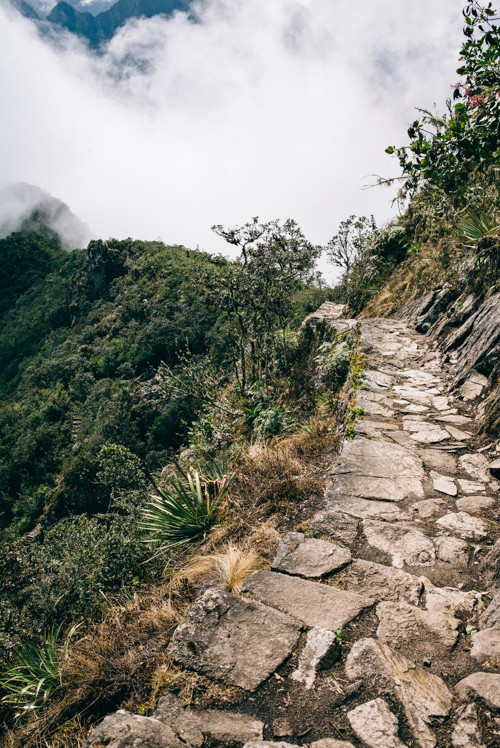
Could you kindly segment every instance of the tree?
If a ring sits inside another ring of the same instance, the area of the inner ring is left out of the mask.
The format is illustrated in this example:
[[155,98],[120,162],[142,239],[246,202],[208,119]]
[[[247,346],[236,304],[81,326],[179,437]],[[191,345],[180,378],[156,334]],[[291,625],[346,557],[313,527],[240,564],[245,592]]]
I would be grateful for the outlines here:
[[326,247],[326,252],[329,259],[336,266],[342,268],[347,276],[350,272],[355,261],[359,258],[369,239],[373,234],[376,229],[376,224],[373,215],[369,218],[365,216],[358,217],[352,215],[348,218],[340,223],[338,233],[331,238]]
[[313,245],[307,240],[295,221],[288,219],[281,224],[276,220],[260,224],[257,216],[241,227],[226,229],[220,225],[212,226],[213,230],[230,244],[238,248],[240,253],[235,262],[227,266],[221,278],[219,302],[235,331],[235,345],[237,352],[235,367],[241,392],[245,392],[249,380],[255,381],[262,376],[268,376],[270,354],[275,344],[277,331],[281,330],[285,341],[285,331],[292,309],[294,292],[298,283],[310,279],[316,261],[321,252],[321,248]]

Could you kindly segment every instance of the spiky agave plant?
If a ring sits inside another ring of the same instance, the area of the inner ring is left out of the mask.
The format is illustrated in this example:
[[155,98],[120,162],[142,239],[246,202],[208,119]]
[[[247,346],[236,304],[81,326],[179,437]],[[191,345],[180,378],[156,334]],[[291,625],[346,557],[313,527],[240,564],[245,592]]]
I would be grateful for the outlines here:
[[198,471],[192,470],[182,479],[171,479],[167,487],[157,487],[157,492],[150,497],[151,499],[143,509],[141,526],[146,534],[145,542],[154,547],[158,553],[175,546],[189,542],[204,535],[215,524],[219,510],[229,488],[231,477],[221,474],[213,479],[202,477]]
[[70,643],[81,623],[71,628],[62,642],[61,637],[62,625],[45,630],[42,643],[28,642],[18,651],[14,662],[6,666],[0,676],[0,687],[8,693],[3,698],[4,703],[12,705],[21,710],[16,717],[26,711],[37,709],[42,706],[63,689],[62,668],[68,657]]
[[500,223],[495,216],[490,216],[469,209],[467,218],[461,221],[460,228],[467,247],[476,251],[476,270],[480,276],[486,276],[494,281],[500,273]]

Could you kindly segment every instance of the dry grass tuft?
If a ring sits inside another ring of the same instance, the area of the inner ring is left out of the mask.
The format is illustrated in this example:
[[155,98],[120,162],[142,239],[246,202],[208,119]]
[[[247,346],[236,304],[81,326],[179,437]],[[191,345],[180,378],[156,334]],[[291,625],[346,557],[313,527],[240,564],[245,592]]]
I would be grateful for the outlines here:
[[35,722],[33,729],[25,730],[21,728],[9,730],[0,737],[0,748],[34,748],[84,748],[90,730],[82,724],[81,720],[77,717],[61,725],[49,736],[46,733],[45,727],[43,721],[38,728]]
[[122,693],[139,690],[137,683],[147,671],[154,668],[173,629],[182,618],[182,612],[173,603],[169,596],[163,597],[165,590],[150,591],[147,596],[137,596],[123,605],[111,609],[102,622],[95,624],[81,644],[72,651],[62,675],[68,691],[75,700],[85,702],[91,699],[111,699]]
[[174,575],[171,581],[173,588],[177,587],[181,583],[192,583],[205,578],[221,583],[231,591],[236,593],[240,591],[243,583],[250,574],[264,565],[263,559],[251,548],[238,547],[229,543],[218,552],[202,556],[197,556],[188,564]]
[[[318,475],[300,456],[296,442],[290,438],[274,444],[253,444],[241,462],[231,490],[231,497],[236,508],[248,513],[253,520],[266,514],[282,513],[287,514],[294,505],[309,499],[313,496],[320,496],[323,490],[323,481],[318,479]],[[267,505],[267,511],[263,508]]]
[[281,535],[276,528],[274,520],[271,519],[255,526],[248,539],[250,544],[256,546],[261,557],[269,561],[274,557],[277,546],[281,539]]

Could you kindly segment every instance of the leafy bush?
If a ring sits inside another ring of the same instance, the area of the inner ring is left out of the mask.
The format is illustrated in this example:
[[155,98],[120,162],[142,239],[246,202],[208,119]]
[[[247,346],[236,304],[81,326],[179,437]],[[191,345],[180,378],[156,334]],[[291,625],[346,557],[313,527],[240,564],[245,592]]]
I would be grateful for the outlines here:
[[491,177],[500,160],[500,29],[496,23],[498,16],[490,1],[486,6],[474,0],[468,0],[463,12],[465,20],[464,34],[466,38],[461,51],[461,64],[456,73],[466,78],[454,86],[453,98],[454,104],[450,102],[448,115],[440,117],[423,110],[423,119],[414,121],[407,132],[411,140],[410,146],[397,148],[390,146],[386,152],[397,155],[404,177],[403,190],[405,194],[414,194],[416,190],[426,184],[452,197],[456,204],[463,205],[467,202],[471,185],[481,175]]
[[475,258],[475,270],[478,277],[486,277],[494,282],[500,275],[500,220],[494,216],[469,210],[468,217],[461,222],[460,227],[463,236],[469,247],[474,250]]
[[253,431],[258,438],[263,439],[273,435],[276,435],[290,429],[293,424],[293,417],[290,409],[276,405],[272,407],[264,409],[257,414],[253,424]]
[[348,372],[351,353],[351,348],[347,341],[334,343],[325,342],[320,345],[315,361],[319,369],[324,371],[324,382],[327,387],[336,391],[340,388],[345,381]]
[[144,565],[146,554],[138,526],[137,513],[144,494],[138,493],[115,501],[111,513],[103,517],[87,517],[83,515],[64,519],[45,532],[39,526],[38,533],[31,543],[20,540],[3,545],[0,555],[0,647],[6,652],[16,648],[20,639],[40,634],[42,630],[57,623],[64,623],[83,615],[89,615],[106,601],[106,596],[126,586],[135,586],[152,575],[155,570],[149,565]]

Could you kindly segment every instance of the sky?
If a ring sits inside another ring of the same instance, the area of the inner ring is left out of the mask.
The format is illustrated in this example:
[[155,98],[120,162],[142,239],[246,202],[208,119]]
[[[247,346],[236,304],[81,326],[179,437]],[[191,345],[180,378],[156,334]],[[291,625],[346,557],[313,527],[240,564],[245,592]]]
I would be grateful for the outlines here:
[[90,229],[92,237],[155,239],[230,255],[230,248],[210,230],[212,225],[237,226],[258,215],[261,220],[295,218],[310,241],[324,246],[347,216],[373,214],[380,225],[397,215],[393,188],[363,189],[375,181],[374,174],[387,177],[399,174],[396,161],[384,153],[386,146],[407,144],[407,126],[417,115],[415,107],[444,109],[451,85],[459,79],[455,71],[462,41],[462,0],[201,0],[193,4],[196,23],[180,12],[173,17],[132,21],[115,36],[101,56],[91,54],[70,34],[56,48],[41,40],[33,24],[13,12],[0,0],[0,99],[1,103],[0,188],[13,181],[34,184],[65,202]]

